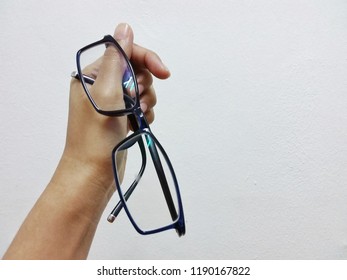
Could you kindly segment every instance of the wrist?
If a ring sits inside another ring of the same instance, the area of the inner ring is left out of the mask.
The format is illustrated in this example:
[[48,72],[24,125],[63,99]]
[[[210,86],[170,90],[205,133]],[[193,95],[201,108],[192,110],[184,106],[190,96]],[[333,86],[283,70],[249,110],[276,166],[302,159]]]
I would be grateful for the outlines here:
[[110,198],[114,191],[109,179],[101,180],[99,171],[91,165],[82,163],[64,154],[61,159],[55,173],[47,187],[38,200],[21,227],[4,257],[8,259],[81,259],[86,258],[100,218]]
[[115,190],[112,166],[111,164],[100,166],[79,160],[64,153],[52,178],[49,187],[54,189],[64,195],[64,201],[66,201],[73,207],[75,212],[82,213],[91,217],[94,215],[101,215],[108,202]]

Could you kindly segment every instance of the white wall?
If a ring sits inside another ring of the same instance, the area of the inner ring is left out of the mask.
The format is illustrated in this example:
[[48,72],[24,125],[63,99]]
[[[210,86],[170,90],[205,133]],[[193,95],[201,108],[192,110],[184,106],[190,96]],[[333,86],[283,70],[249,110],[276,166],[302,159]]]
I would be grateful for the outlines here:
[[155,80],[158,102],[153,130],[170,155],[180,181],[186,214],[187,232],[185,237],[179,239],[173,231],[148,237],[138,235],[125,216],[113,225],[107,223],[105,214],[100,223],[90,255],[90,259],[324,259],[347,259],[347,0],[316,0],[254,1],[250,0],[220,1],[141,1],[137,0],[117,1],[73,1],[5,0],[0,3],[1,42],[0,47],[1,76],[0,121],[0,179],[0,256],[4,252],[24,218],[51,177],[63,149],[66,128],[70,72],[75,69],[75,53],[79,48],[112,32],[117,23],[126,21],[132,25],[137,42],[158,52],[173,74],[167,82]]

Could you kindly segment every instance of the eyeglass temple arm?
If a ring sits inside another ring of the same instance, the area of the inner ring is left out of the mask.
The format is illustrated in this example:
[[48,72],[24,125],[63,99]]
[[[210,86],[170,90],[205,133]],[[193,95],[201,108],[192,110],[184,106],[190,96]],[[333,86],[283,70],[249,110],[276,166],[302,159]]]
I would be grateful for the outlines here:
[[[160,182],[161,187],[172,219],[173,221],[177,219],[178,215],[169,187],[161,161],[159,155],[156,145],[152,143],[154,142],[148,137],[150,136],[145,135],[146,140],[155,169]],[[137,114],[138,119],[138,122],[136,122],[137,130],[140,129],[146,129],[150,131],[150,129],[147,121],[144,115],[143,114],[141,110],[140,112],[141,113]],[[134,117],[134,115],[130,116]],[[138,127],[138,123],[140,124]],[[136,129],[132,130],[136,131]]]
[[[129,198],[136,187],[144,171],[146,163],[146,157],[144,145],[142,139],[139,143],[142,155],[143,160],[142,161],[142,165],[139,174],[130,187],[124,195],[126,201]],[[110,214],[107,219],[108,221],[112,223],[118,215],[122,209],[123,205],[121,201],[119,201]],[[139,130],[139,126],[137,122],[136,117],[133,115],[128,115],[128,118],[132,127],[134,131]],[[88,76],[83,74],[83,78],[85,82],[91,85],[93,85],[95,81],[94,79]],[[76,78],[74,79],[80,80],[80,76],[76,70],[71,73],[71,77]],[[124,94],[125,103],[128,104],[132,102],[132,100],[128,95]],[[134,143],[132,145],[136,143],[134,141]]]
[[[142,157],[142,165],[138,175],[137,176],[134,181],[126,192],[125,191],[124,198],[126,202],[130,196],[135,189],[143,174],[146,166],[146,155],[144,143],[142,139],[141,138],[139,142],[137,139],[130,143],[125,147],[124,146],[124,150],[129,148],[135,144],[138,143],[141,151]],[[110,223],[114,222],[123,207],[123,203],[119,200],[118,202],[112,211],[109,215],[107,219]],[[138,124],[134,115],[128,115],[128,118],[132,127],[134,131],[138,130],[139,128]]]
[[[159,155],[156,145],[154,145],[152,140],[146,135],[145,135],[148,148],[149,148],[151,157],[156,170],[156,172],[160,182],[165,199],[168,206],[171,217],[173,221],[177,219],[178,215],[169,187],[161,161]],[[150,130],[148,123],[142,112],[139,117],[139,120],[141,129],[146,129]]]
[[168,206],[171,217],[173,221],[177,219],[178,215],[168,184],[163,167],[157,149],[155,145],[153,145],[152,141],[146,137],[147,143],[149,146],[150,153],[160,182],[165,199]]
[[[83,74],[83,77],[85,81],[89,84],[93,85],[95,81],[94,79],[88,76]],[[82,80],[80,78],[80,76],[77,71],[73,71],[71,74],[71,78],[72,77],[78,80]]]

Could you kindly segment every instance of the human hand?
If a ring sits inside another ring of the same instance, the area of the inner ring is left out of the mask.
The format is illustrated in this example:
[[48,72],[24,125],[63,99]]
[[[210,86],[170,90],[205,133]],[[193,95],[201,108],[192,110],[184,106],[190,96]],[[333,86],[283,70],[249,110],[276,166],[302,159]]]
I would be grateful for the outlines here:
[[[97,113],[92,106],[86,95],[80,82],[72,78],[70,90],[69,116],[66,143],[63,158],[73,161],[75,164],[86,170],[91,170],[95,175],[95,183],[108,189],[114,189],[112,165],[112,150],[119,142],[125,138],[128,132],[127,117],[108,117]],[[162,62],[157,54],[133,43],[134,36],[131,27],[126,24],[119,24],[115,30],[114,37],[130,59],[136,75],[139,88],[141,108],[150,124],[154,119],[154,113],[153,108],[156,103],[156,96],[152,83],[153,81],[152,74],[158,78],[165,79],[169,77],[170,73]],[[97,91],[98,95],[107,97],[107,92],[114,89],[115,85],[119,82],[113,72],[117,71],[114,67],[114,63],[110,63],[112,60],[112,54],[108,54],[106,50],[104,55],[98,63],[98,78],[93,85],[91,90]],[[118,106],[124,106],[122,91],[118,91],[119,97],[119,102]]]
[[[70,89],[69,115],[66,142],[64,152],[57,168],[51,180],[30,212],[4,256],[5,259],[85,259],[88,254],[98,223],[111,195],[115,191],[112,164],[112,150],[128,133],[127,117],[107,117],[96,112],[86,95],[80,82],[76,79],[72,79]],[[137,77],[139,88],[141,106],[149,123],[154,120],[153,108],[156,102],[156,96],[152,84],[152,75],[162,79],[168,78],[170,74],[157,55],[153,52],[133,43],[133,33],[129,25],[119,24],[114,33],[115,38],[130,58]],[[97,78],[92,86],[92,91],[96,91],[98,95],[107,98],[107,93],[118,93],[116,106],[124,106],[122,87],[117,82],[117,68],[115,63],[108,63],[113,59],[107,48],[98,65]]]

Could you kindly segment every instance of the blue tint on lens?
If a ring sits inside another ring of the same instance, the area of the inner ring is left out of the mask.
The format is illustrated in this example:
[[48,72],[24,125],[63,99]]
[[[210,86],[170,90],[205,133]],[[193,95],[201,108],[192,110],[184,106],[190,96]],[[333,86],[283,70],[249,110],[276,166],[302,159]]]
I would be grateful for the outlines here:
[[131,73],[132,72],[128,70],[126,71],[125,72],[123,78],[123,86],[124,88],[130,90],[128,91],[132,91],[133,90],[135,86],[133,77]]

